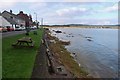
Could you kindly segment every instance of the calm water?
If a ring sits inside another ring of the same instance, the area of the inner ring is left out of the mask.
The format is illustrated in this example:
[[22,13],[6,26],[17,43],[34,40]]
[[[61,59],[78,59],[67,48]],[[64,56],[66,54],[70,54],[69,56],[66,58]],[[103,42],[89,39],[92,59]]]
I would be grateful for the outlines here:
[[[118,30],[116,29],[91,29],[73,28],[51,28],[52,34],[53,35],[57,37],[62,40],[70,40],[71,42],[72,43],[68,46],[65,47],[72,53],[76,53],[77,57],[75,58],[80,65],[81,63],[81,67],[84,67],[93,77],[100,78],[98,77],[105,78],[112,78],[117,77],[118,73]],[[60,30],[63,32],[61,33],[56,33],[52,30]],[[89,41],[90,40],[92,41]]]

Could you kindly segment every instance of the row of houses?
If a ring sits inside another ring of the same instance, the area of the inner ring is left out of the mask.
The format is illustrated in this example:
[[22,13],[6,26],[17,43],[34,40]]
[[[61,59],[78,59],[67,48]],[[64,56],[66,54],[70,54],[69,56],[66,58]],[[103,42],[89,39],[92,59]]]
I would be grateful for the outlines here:
[[12,11],[11,9],[10,12],[6,11],[4,11],[1,13],[0,14],[0,27],[9,27],[14,28],[14,31],[16,27],[32,27],[33,25],[32,16],[30,15],[25,14],[23,11],[21,11],[17,14],[14,14]]

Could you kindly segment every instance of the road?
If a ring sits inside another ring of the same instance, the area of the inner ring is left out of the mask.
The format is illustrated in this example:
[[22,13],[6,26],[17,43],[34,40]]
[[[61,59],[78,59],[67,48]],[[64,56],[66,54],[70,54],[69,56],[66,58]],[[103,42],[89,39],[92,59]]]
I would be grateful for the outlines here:
[[3,38],[16,35],[18,34],[22,34],[26,32],[27,31],[9,31],[11,32],[6,32],[0,33],[1,36],[2,34],[2,38]]
[[[16,35],[18,34],[22,34],[27,32],[25,31],[9,31],[11,32],[6,32],[0,33],[0,34],[2,37],[3,38]],[[33,31],[35,30],[30,30]]]

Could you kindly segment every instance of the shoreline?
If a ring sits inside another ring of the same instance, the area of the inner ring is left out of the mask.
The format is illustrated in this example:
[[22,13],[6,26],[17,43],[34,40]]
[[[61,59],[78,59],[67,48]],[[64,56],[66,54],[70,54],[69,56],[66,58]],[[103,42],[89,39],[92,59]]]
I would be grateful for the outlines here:
[[47,26],[43,28],[77,28],[86,29],[118,29],[119,31],[120,28],[118,27],[112,27],[106,28],[102,28],[94,27],[96,28],[92,27],[78,27],[74,26],[68,27],[64,26],[66,27],[63,26],[63,27],[62,26],[56,27],[53,26],[49,27],[48,27]]
[[69,73],[68,74],[70,73],[70,76],[72,74],[71,78],[72,77],[79,78],[91,78],[93,77],[89,75],[88,72],[85,71],[84,68],[80,67],[80,63],[79,65],[76,60],[75,60],[73,56],[71,56],[71,54],[65,47],[65,45],[69,45],[70,44],[69,40],[68,42],[65,42],[60,40],[56,37],[52,36],[49,30],[45,30],[47,31],[45,32],[49,41],[50,41],[49,46],[50,51],[51,51],[53,56],[51,57],[53,57],[55,61],[57,61],[58,64],[64,66],[65,68]]
[[[80,38],[73,39],[72,36],[72,34],[69,39],[69,35],[67,39],[67,37],[66,35],[67,35],[74,33],[75,32],[70,32],[68,27],[67,29],[63,28],[65,29],[59,28],[55,28],[51,29],[50,27],[50,30],[53,36],[54,36],[61,40],[68,40],[72,41],[70,47],[69,46],[65,46],[65,48],[67,48],[69,52],[74,53],[74,52],[77,53],[77,59],[78,61],[81,65],[81,67],[86,68],[86,69],[90,74],[92,76],[95,78],[99,78],[103,77],[101,78],[109,77],[107,78],[112,78],[116,77],[116,73],[114,73],[114,70],[113,70],[108,66],[105,64],[101,65],[103,61],[103,63],[106,61],[99,60],[100,58],[103,58],[104,56],[103,57],[99,53],[98,55],[96,50],[96,53],[99,57],[100,56],[101,56],[98,60],[93,54],[92,56],[92,54],[93,52],[89,52],[91,53],[87,52],[90,51],[90,50],[86,51],[88,50],[85,51],[86,55],[81,52],[82,48],[77,51],[75,51],[76,49],[76,45],[73,44],[77,44],[76,43],[76,42],[80,45],[78,42]],[[59,32],[57,35],[56,31],[61,31],[62,33],[60,34]],[[88,37],[84,37],[87,39],[88,38],[89,40],[89,35]],[[104,46],[100,49],[105,48]],[[107,58],[110,60],[111,60],[111,58]],[[103,72],[101,71],[100,73],[100,70],[103,70]],[[108,72],[110,74],[105,74]],[[64,32],[66,32],[65,36],[64,33]],[[81,46],[85,47],[83,46],[87,47],[84,45]],[[99,51],[103,53],[105,52]],[[69,31],[64,31],[67,30]],[[85,42],[84,40],[83,43]],[[108,48],[107,50],[109,51]],[[79,35],[78,33],[77,35]],[[75,36],[74,34],[73,36]],[[75,45],[73,46],[71,45]],[[93,51],[95,49],[92,50]],[[99,48],[99,45],[98,46]],[[96,63],[97,62],[99,63]],[[92,66],[93,65],[95,66]]]

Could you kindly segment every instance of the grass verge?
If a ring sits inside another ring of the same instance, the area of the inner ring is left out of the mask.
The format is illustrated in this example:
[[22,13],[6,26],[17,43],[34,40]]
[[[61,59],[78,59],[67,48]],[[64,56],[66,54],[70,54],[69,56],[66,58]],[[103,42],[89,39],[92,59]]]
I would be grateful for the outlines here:
[[38,35],[34,35],[32,31],[30,33],[29,37],[31,37],[34,42],[35,40],[35,46],[32,48],[15,48],[10,45],[15,42],[16,42],[16,40],[25,36],[27,35],[23,34],[22,34],[14,36],[3,38],[2,41],[3,45],[2,46],[2,77],[5,78],[30,78],[32,73],[33,68],[35,59],[38,49],[40,45],[40,41],[42,37],[43,31],[44,30],[37,30]]

